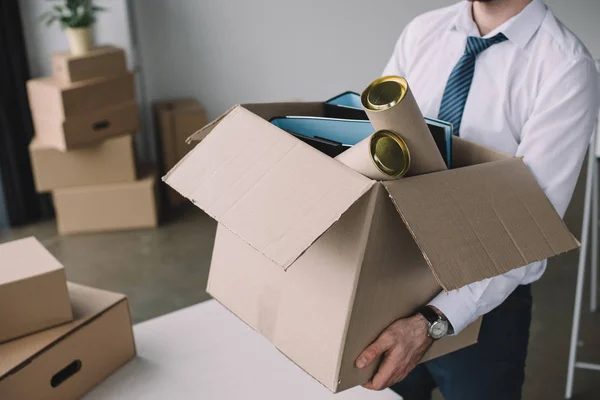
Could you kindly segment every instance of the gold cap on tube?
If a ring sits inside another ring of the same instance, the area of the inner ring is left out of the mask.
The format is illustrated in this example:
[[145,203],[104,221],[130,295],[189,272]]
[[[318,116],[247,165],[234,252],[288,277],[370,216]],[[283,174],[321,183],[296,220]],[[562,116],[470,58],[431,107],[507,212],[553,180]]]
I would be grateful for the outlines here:
[[404,97],[408,87],[407,81],[403,78],[398,76],[386,76],[377,79],[370,84],[363,92],[361,96],[361,103],[365,109],[375,111],[381,111],[391,108],[400,102]]
[[374,133],[371,138],[370,147],[371,158],[378,169],[385,174],[391,177],[398,178],[404,175],[410,167],[410,152],[404,140],[397,133],[387,130],[381,130]]

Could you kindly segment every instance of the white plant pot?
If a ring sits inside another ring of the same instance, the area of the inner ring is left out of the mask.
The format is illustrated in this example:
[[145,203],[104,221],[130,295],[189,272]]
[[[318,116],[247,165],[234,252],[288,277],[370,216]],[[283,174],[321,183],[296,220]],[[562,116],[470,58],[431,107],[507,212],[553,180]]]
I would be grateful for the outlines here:
[[91,50],[92,46],[91,34],[91,30],[88,26],[87,28],[67,28],[66,32],[69,44],[70,50],[73,55],[82,55],[87,53]]

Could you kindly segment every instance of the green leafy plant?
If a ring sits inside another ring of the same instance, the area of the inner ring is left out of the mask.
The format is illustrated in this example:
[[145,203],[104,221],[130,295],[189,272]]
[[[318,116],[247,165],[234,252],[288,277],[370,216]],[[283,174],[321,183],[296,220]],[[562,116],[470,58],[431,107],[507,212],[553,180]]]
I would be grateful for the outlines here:
[[69,28],[85,28],[93,25],[96,21],[96,15],[98,12],[105,11],[105,8],[93,5],[93,0],[61,0],[62,4],[53,6],[52,9],[42,14],[40,18],[45,21],[48,26],[58,21],[62,29]]

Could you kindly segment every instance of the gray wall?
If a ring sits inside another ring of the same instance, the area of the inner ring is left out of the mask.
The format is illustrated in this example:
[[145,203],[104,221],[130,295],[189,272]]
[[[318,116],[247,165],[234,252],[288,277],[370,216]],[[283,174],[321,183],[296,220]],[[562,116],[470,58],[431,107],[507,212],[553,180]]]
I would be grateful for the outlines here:
[[193,94],[207,107],[210,116],[214,117],[236,103],[286,100],[300,98],[306,100],[324,99],[345,90],[359,90],[381,71],[402,28],[410,19],[419,13],[452,2],[440,0],[405,1],[397,0],[307,0],[297,1],[265,0],[246,1],[236,0],[179,0],[172,2],[157,0],[135,0],[134,5],[148,94],[149,98],[169,97]]
[[[56,24],[49,27],[40,21],[39,16],[58,2],[45,0],[19,0],[30,70],[32,77],[48,76],[51,72],[51,53],[58,51],[68,50],[68,44],[65,34]],[[131,55],[131,48],[126,0],[95,0],[96,4],[108,8],[107,12],[99,14],[98,21],[94,28],[94,36],[97,43],[110,43],[126,49]]]
[[[210,116],[214,117],[236,103],[284,100],[298,98],[309,100],[324,99],[347,89],[360,90],[373,78],[381,72],[403,27],[415,16],[428,10],[452,4],[453,0],[305,0],[299,1],[263,0],[246,1],[238,0],[133,0],[149,98],[195,95],[208,109]],[[596,55],[600,57],[600,23],[600,0],[548,0],[549,4],[557,16],[575,31]]]
[[[194,95],[205,105],[211,119],[237,103],[288,100],[292,99],[315,100],[324,99],[347,89],[359,91],[374,77],[380,74],[403,27],[415,16],[428,10],[452,4],[453,0],[226,0],[96,0],[99,4],[109,7],[110,11],[100,17],[95,30],[98,43],[112,43],[125,48],[129,54],[139,54],[143,69],[144,87],[149,101],[143,106],[145,126],[149,130],[151,126],[148,102],[153,99]],[[20,0],[32,76],[48,75],[50,69],[50,53],[67,48],[66,38],[57,27],[47,28],[39,23],[38,16],[49,7],[47,0]],[[600,57],[600,25],[597,19],[600,14],[600,0],[546,0],[553,10],[588,46],[596,57]],[[141,154],[147,156],[154,153],[148,135],[143,135]],[[130,31],[129,16],[137,22],[135,31]],[[138,48],[131,42],[131,32],[137,36]]]

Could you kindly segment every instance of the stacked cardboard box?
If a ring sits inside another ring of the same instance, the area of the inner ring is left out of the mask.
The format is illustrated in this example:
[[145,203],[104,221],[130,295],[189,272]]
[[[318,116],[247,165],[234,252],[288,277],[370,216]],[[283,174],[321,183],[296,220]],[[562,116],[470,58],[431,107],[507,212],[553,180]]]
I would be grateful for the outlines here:
[[123,295],[99,290],[67,282],[63,266],[34,238],[27,238],[0,245],[0,369],[0,399],[77,399],[136,355],[127,298]]
[[137,173],[133,135],[139,127],[138,108],[136,102],[134,75],[127,70],[124,50],[109,46],[97,48],[84,56],[74,56],[69,53],[55,53],[52,58],[53,76],[29,80],[27,85],[31,112],[35,130],[35,136],[30,145],[30,154],[37,192],[53,192],[59,229],[60,234],[153,227],[157,225],[156,186],[156,175],[152,170],[142,174]]

